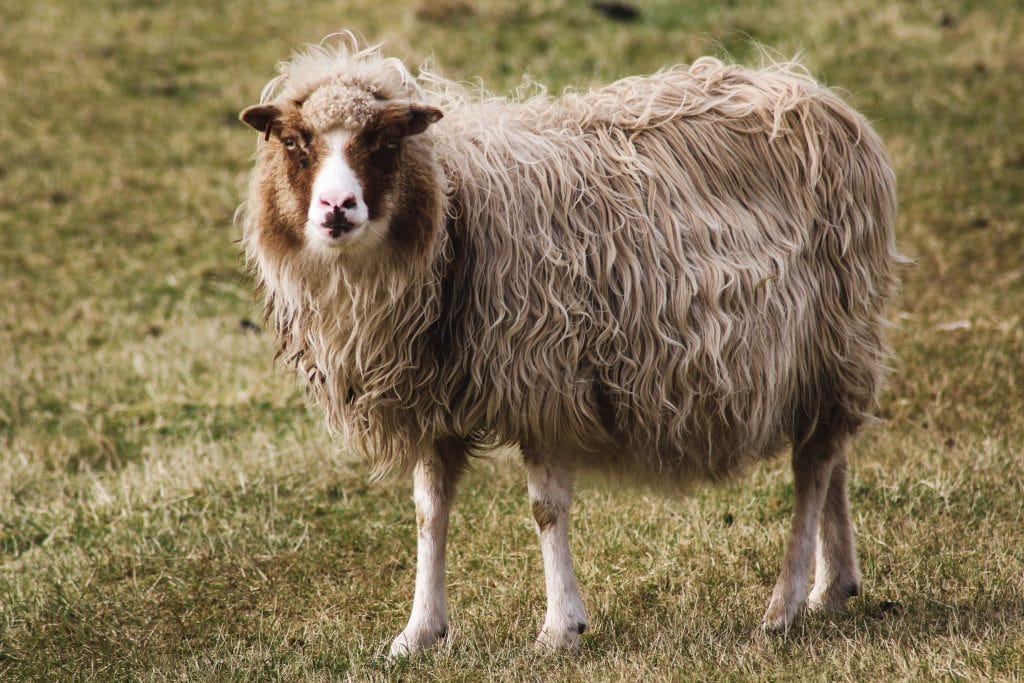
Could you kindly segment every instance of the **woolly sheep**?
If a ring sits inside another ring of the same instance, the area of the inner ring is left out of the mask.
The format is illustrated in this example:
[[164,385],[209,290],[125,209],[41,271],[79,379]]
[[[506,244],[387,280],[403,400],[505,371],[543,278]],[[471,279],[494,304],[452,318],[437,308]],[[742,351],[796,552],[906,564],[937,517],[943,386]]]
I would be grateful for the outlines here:
[[[521,447],[546,578],[547,612],[537,643],[550,648],[574,647],[588,623],[568,551],[568,521],[574,470],[588,467],[615,477],[678,484],[723,480],[792,444],[795,485],[794,519],[780,574],[762,622],[767,629],[787,629],[805,607],[839,609],[861,586],[846,493],[847,447],[874,409],[886,360],[883,310],[896,286],[894,173],[882,144],[866,120],[791,64],[752,70],[708,58],[591,90],[508,100],[445,79],[427,69],[414,78],[401,62],[345,36],[335,44],[309,48],[285,63],[241,119],[260,132],[257,158],[242,216],[246,256],[256,274],[285,361],[296,369],[332,428],[375,464],[377,473],[412,471],[418,528],[417,567],[411,618],[391,646],[392,654],[407,654],[444,638],[448,625],[444,577],[446,531],[454,489],[472,451],[484,444]],[[811,563],[816,566],[809,598],[807,588]]]

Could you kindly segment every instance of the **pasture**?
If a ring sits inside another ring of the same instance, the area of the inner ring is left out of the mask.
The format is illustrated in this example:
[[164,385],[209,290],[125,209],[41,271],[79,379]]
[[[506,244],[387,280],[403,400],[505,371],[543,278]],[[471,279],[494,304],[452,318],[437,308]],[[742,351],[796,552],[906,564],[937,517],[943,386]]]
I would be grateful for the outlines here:
[[[1024,124],[1024,13],[1016,0],[972,2],[637,2],[638,20],[614,21],[584,2],[430,1],[161,3],[150,0],[86,0],[0,5],[0,680],[228,680],[445,679],[474,680],[1019,679],[1024,667]],[[409,480],[368,482],[369,468],[330,438],[291,377],[272,363],[276,345],[265,331],[243,267],[233,215],[244,190],[257,135],[236,119],[291,50],[341,28],[355,29],[413,67],[432,55],[448,77],[481,80],[494,93],[514,92],[525,72],[557,93],[711,54],[757,64],[763,46],[779,57],[794,56],[866,114],[887,143],[899,177],[901,251],[911,257],[889,338],[898,358],[882,399],[882,420],[858,440],[851,455],[850,492],[865,588],[844,613],[809,617],[785,635],[765,636],[756,630],[776,575],[794,501],[787,458],[762,464],[736,483],[677,498],[585,478],[578,484],[571,541],[590,624],[579,652],[546,656],[530,648],[544,614],[542,567],[518,455],[502,452],[478,461],[463,481],[451,522],[448,576],[451,638],[410,661],[384,658],[389,640],[404,626],[412,596],[416,530]]]

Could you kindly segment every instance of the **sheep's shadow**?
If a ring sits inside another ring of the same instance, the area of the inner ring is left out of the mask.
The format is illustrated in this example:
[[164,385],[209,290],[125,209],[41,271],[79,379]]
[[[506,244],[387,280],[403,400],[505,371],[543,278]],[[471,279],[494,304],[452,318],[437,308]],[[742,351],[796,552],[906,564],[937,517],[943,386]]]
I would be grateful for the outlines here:
[[807,613],[787,632],[769,633],[760,629],[760,613],[743,611],[720,614],[717,623],[712,612],[703,612],[698,625],[662,608],[629,610],[627,605],[612,604],[607,611],[592,613],[592,622],[595,626],[584,640],[584,651],[603,655],[610,651],[641,652],[650,649],[652,628],[669,628],[683,620],[687,626],[682,633],[673,633],[671,638],[715,643],[718,650],[738,652],[751,649],[769,649],[779,653],[806,649],[852,639],[879,644],[889,640],[900,643],[901,647],[941,637],[952,637],[978,642],[1015,633],[1024,633],[1024,596],[1009,589],[987,593],[983,598],[969,602],[945,602],[930,595],[912,594],[895,598],[869,594],[852,600],[845,610]]

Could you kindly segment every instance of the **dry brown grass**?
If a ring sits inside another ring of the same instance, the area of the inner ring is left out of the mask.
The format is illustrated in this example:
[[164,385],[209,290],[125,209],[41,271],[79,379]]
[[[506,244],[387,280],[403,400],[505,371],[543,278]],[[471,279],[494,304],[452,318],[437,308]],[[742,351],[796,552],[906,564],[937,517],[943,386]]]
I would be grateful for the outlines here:
[[[582,3],[483,2],[451,21],[413,1],[363,9],[356,3],[225,3],[185,6],[135,0],[0,6],[0,569],[0,679],[181,679],[490,678],[515,680],[1019,678],[1024,666],[1024,556],[1022,506],[1024,423],[1024,139],[1019,112],[1024,93],[1024,17],[1013,0],[934,6],[930,3],[639,3],[643,17],[635,24],[614,24]],[[758,60],[753,39],[788,57],[800,49],[810,70],[846,90],[887,139],[900,176],[900,244],[919,264],[909,272],[891,338],[901,360],[883,402],[887,419],[855,447],[851,492],[866,589],[845,614],[808,619],[785,638],[753,635],[776,570],[793,499],[782,459],[740,483],[677,500],[593,482],[582,485],[573,529],[578,569],[592,621],[580,653],[543,658],[528,648],[542,617],[542,578],[520,470],[507,454],[479,463],[466,481],[453,520],[449,577],[454,636],[436,651],[411,661],[386,662],[380,653],[403,622],[411,595],[414,533],[408,483],[367,484],[367,469],[330,442],[289,379],[272,370],[273,341],[239,323],[257,317],[240,265],[231,217],[242,191],[254,140],[234,116],[255,99],[273,64],[295,47],[345,25],[388,42],[413,64],[432,53],[450,76],[483,78],[493,90],[514,88],[524,70],[555,87],[604,80],[727,49],[737,60]]]

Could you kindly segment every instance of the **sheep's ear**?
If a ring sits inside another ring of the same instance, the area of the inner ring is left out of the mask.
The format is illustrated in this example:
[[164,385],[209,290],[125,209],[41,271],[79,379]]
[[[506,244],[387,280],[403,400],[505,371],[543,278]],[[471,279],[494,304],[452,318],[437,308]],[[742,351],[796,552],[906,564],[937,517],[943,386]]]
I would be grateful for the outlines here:
[[414,135],[424,132],[428,126],[440,120],[443,116],[443,112],[438,108],[422,104],[414,104],[409,106],[407,117],[409,122],[408,135]]
[[282,114],[281,108],[275,104],[269,103],[250,106],[242,111],[239,118],[244,122],[256,130],[264,134],[268,139],[273,125]]
[[398,129],[403,136],[416,135],[425,131],[429,126],[442,118],[443,114],[441,110],[435,107],[420,103],[403,102],[390,104],[384,107],[381,112],[381,124],[386,127]]

